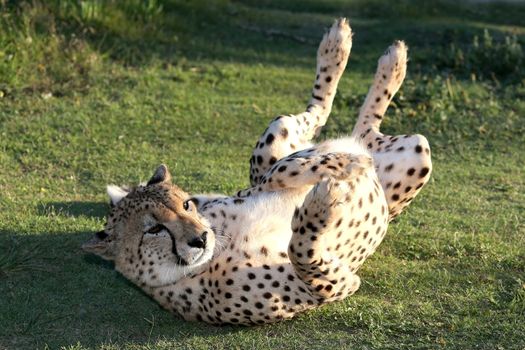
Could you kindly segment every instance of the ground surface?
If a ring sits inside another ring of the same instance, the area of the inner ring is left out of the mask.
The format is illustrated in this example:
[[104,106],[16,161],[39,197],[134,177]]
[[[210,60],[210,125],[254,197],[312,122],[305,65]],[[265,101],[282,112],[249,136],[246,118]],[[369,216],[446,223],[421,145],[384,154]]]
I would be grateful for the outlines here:
[[[96,1],[71,2],[55,0],[44,5],[1,5],[0,63],[0,349],[50,348],[159,349],[250,349],[340,349],[441,349],[525,349],[525,94],[523,5],[499,3],[461,5],[439,1],[253,1],[188,2],[130,1],[125,5]],[[407,211],[392,224],[383,244],[361,269],[362,287],[355,296],[283,323],[259,327],[216,327],[177,320],[113,270],[111,265],[80,251],[80,244],[103,225],[107,202],[103,187],[108,183],[134,183],[148,178],[158,163],[167,162],[179,186],[191,192],[233,192],[248,185],[248,161],[253,144],[273,116],[303,111],[313,82],[316,46],[324,29],[338,16],[348,16],[355,33],[353,51],[335,103],[334,111],[321,137],[331,137],[349,132],[371,81],[377,58],[394,39],[406,39],[411,59],[406,82],[387,113],[383,128],[390,133],[421,133],[428,137],[433,150],[434,172],[431,181]]]

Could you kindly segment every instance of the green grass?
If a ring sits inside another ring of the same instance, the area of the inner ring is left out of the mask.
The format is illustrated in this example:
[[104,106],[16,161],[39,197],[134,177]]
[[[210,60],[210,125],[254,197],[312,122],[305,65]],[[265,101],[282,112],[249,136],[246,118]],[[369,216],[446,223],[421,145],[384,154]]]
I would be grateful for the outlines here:
[[[515,3],[478,4],[442,1],[251,1],[99,1],[53,1],[16,4],[0,2],[0,349],[66,348],[141,349],[250,349],[327,349],[525,349],[525,102],[525,72],[523,53],[515,48],[525,45],[525,6]],[[355,34],[352,55],[335,102],[334,110],[322,137],[331,137],[349,132],[372,79],[377,59],[394,38],[405,39],[411,50],[407,80],[389,110],[384,125],[385,133],[420,133],[427,136],[433,149],[434,172],[430,183],[403,215],[391,225],[386,239],[361,270],[362,287],[354,296],[279,324],[250,328],[187,323],[170,315],[114,271],[112,265],[80,251],[80,244],[103,226],[106,208],[105,184],[135,183],[148,178],[159,163],[167,162],[179,186],[191,192],[233,192],[247,185],[250,150],[272,117],[304,110],[314,76],[316,44],[335,16],[349,16]],[[481,42],[486,28],[495,43],[475,48],[475,35]]]

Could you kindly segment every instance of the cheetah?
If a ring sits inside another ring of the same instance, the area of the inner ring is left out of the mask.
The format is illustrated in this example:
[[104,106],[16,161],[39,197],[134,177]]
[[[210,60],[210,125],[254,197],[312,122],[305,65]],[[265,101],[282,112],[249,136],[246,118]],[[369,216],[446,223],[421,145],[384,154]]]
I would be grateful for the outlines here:
[[248,325],[269,323],[291,318],[298,313],[343,299],[357,291],[361,282],[357,273],[367,257],[374,252],[385,236],[389,222],[402,212],[429,179],[431,171],[430,149],[427,140],[421,135],[388,136],[381,133],[379,127],[390,101],[401,85],[406,73],[407,49],[403,42],[397,40],[379,60],[376,74],[351,136],[315,144],[311,143],[327,121],[339,81],[347,64],[352,44],[352,32],[346,19],[338,19],[321,40],[317,56],[317,72],[311,99],[305,112],[297,115],[282,115],[273,120],[257,142],[250,161],[250,187],[233,195],[190,195],[174,184],[166,165],[161,165],[147,183],[131,189],[107,186],[112,205],[105,228],[83,245],[83,249],[115,263],[115,269],[141,288],[167,310],[188,320],[220,324]]

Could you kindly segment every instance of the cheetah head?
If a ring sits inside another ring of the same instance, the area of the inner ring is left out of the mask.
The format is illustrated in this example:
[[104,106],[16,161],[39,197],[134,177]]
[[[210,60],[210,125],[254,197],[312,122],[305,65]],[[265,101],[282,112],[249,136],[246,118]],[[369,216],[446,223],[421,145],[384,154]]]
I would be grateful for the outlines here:
[[81,247],[86,251],[95,254],[107,260],[114,261],[116,269],[129,279],[140,286],[156,287],[176,282],[183,277],[195,273],[212,258],[215,245],[215,235],[206,219],[199,215],[193,202],[189,199],[189,195],[171,182],[171,176],[166,166],[161,164],[147,184],[128,190],[113,186],[108,186],[108,193],[111,199],[112,205],[104,230],[97,233]]

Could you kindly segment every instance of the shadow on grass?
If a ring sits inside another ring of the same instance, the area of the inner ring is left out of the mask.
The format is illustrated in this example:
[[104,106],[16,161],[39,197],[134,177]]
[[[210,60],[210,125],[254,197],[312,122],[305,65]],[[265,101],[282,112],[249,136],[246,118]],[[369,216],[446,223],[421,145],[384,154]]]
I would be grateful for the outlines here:
[[[81,244],[92,236],[92,232],[79,232],[68,234],[57,232],[35,235],[19,235],[5,231],[0,233],[0,253],[14,247],[34,252],[29,258],[34,267],[24,268],[0,277],[0,293],[3,297],[0,306],[0,345],[6,348],[41,348],[47,345],[50,349],[79,344],[85,347],[100,347],[110,344],[119,348],[143,345],[166,341],[189,347],[221,337],[225,343],[235,342],[238,337],[245,338],[255,335],[260,336],[261,327],[251,328],[231,326],[216,327],[201,323],[187,322],[167,312],[138,288],[114,270],[113,264],[92,255],[84,253],[80,248]],[[285,334],[296,327],[295,323],[308,326],[310,317],[317,319],[326,318],[326,330],[335,334],[367,334],[371,325],[360,317],[358,308],[350,310],[345,307],[344,317],[333,318],[333,314],[324,312],[271,326],[271,332],[275,334]],[[506,272],[502,277],[503,288],[493,295],[495,302],[504,306],[487,304],[485,299],[472,299],[472,308],[477,318],[488,311],[505,307],[514,296],[506,294],[516,283]],[[418,325],[414,330],[409,323],[402,327],[393,321],[382,326],[394,330],[401,336],[407,336],[427,334],[432,337],[434,330]],[[457,288],[465,286],[465,269],[461,267],[450,267],[448,271]],[[479,275],[490,275],[501,267],[479,267]],[[382,291],[375,292],[369,288],[362,291],[374,298],[382,298]],[[448,315],[458,311],[453,304],[445,307]],[[431,281],[422,282],[428,292],[431,288]],[[462,334],[450,334],[452,338]]]

